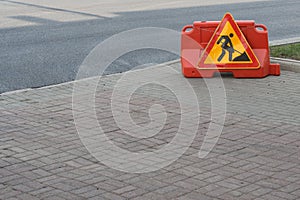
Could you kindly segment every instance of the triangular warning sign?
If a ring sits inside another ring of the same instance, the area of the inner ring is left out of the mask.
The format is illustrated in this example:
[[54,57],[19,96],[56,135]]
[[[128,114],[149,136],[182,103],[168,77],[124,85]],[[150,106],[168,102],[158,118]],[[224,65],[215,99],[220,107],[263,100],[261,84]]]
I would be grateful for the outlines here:
[[245,38],[242,32],[235,21],[233,17],[230,13],[226,13],[216,30],[211,39],[202,53],[198,65],[200,69],[209,69],[213,68],[230,69],[255,69],[260,68],[260,64],[252,49]]

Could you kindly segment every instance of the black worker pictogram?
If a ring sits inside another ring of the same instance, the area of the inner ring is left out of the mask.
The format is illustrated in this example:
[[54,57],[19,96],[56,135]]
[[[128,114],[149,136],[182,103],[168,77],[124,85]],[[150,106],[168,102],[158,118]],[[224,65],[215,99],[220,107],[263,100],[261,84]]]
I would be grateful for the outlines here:
[[[232,37],[233,39],[234,35],[233,33],[230,33],[228,37],[228,35],[222,35],[217,42],[218,45],[221,44],[222,52],[220,56],[218,58],[218,62],[220,62],[224,57],[227,51],[229,57],[228,61],[251,61],[246,53],[247,52],[240,53],[242,52],[235,50],[231,40]],[[240,55],[236,57],[232,60],[232,57],[234,52],[236,52],[240,54]]]

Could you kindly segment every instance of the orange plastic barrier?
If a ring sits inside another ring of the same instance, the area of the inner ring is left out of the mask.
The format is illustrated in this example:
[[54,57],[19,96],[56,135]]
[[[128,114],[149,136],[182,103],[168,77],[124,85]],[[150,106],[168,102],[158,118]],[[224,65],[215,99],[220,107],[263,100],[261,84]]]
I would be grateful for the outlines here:
[[261,24],[255,24],[254,20],[242,21],[235,21],[230,13],[226,13],[222,21],[197,21],[190,25],[185,26],[182,30],[181,39],[181,56],[182,72],[185,77],[213,77],[216,72],[231,72],[235,78],[261,78],[270,75],[280,75],[280,64],[270,64],[270,56],[268,40],[268,32],[266,27]]

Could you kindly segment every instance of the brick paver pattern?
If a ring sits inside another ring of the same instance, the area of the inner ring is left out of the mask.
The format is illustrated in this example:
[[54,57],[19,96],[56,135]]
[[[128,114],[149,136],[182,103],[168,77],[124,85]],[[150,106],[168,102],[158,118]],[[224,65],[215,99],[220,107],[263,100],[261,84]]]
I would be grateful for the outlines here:
[[[138,174],[118,171],[103,164],[90,154],[80,140],[75,127],[72,111],[72,99],[73,83],[8,94],[0,95],[0,199],[122,199],[273,199],[300,199],[300,81],[299,74],[283,70],[280,77],[271,76],[261,79],[235,79],[231,77],[223,77],[227,98],[227,113],[223,132],[216,145],[206,158],[200,159],[198,153],[210,121],[210,97],[203,79],[188,79],[198,97],[200,109],[200,122],[196,137],[186,152],[175,162],[157,171]],[[132,96],[130,102],[131,118],[140,125],[149,123],[148,109],[154,104],[162,104],[167,112],[167,119],[164,128],[154,136],[142,139],[132,137],[122,132],[115,122],[111,110],[111,96],[115,83],[123,74],[104,76],[98,83],[95,79],[82,80],[85,84],[98,84],[95,104],[98,120],[106,135],[119,147],[133,152],[152,151],[161,147],[171,141],[177,131],[180,120],[180,106],[173,93],[166,88],[155,84],[141,86]],[[171,66],[179,72],[166,74],[165,78],[176,84],[176,80],[184,79],[180,72],[180,65],[176,63]],[[139,71],[155,78],[155,70],[164,66]],[[139,83],[134,78],[130,84]],[[86,126],[91,126],[87,117]]]

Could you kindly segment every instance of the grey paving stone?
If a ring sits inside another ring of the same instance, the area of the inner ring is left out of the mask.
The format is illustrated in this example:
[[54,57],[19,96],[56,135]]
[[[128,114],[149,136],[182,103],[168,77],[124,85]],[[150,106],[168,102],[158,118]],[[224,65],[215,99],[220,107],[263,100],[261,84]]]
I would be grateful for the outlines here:
[[15,190],[9,187],[5,187],[7,188],[1,189],[0,193],[0,197],[3,199],[7,199],[11,197],[15,197],[17,195],[22,194],[22,192],[17,190]]
[[101,189],[97,189],[95,190],[91,190],[87,192],[80,194],[80,196],[86,199],[88,198],[97,197],[99,198],[99,196],[101,197],[102,195],[106,193],[106,191]]
[[251,192],[251,194],[256,196],[260,198],[262,198],[262,196],[266,194],[271,192],[273,190],[269,188],[262,188],[262,187],[258,189]]
[[188,199],[193,200],[198,200],[200,199],[203,200],[201,199],[206,200],[212,200],[216,198],[209,196],[207,196],[207,195],[195,192],[190,192],[190,193],[183,195],[178,198],[180,200],[184,200]]
[[39,200],[39,198],[35,197],[32,195],[24,193],[23,193],[19,195],[18,194],[17,199],[28,200]]
[[34,196],[39,196],[39,195],[44,193],[47,192],[48,192],[54,189],[54,188],[47,186],[45,186],[39,189],[35,189],[29,192],[29,194],[33,195]]
[[124,193],[121,195],[121,196],[127,199],[132,199],[139,196],[145,195],[145,194],[149,192],[146,190],[140,189],[138,188]]
[[136,189],[137,188],[132,186],[128,185],[130,186],[126,186],[116,190],[114,190],[114,193],[118,194],[122,194],[128,192],[129,192]]
[[273,195],[280,198],[285,199],[298,199],[299,197],[299,195],[295,195],[286,193],[284,192],[279,191],[275,191],[271,193],[273,194],[271,195]]

